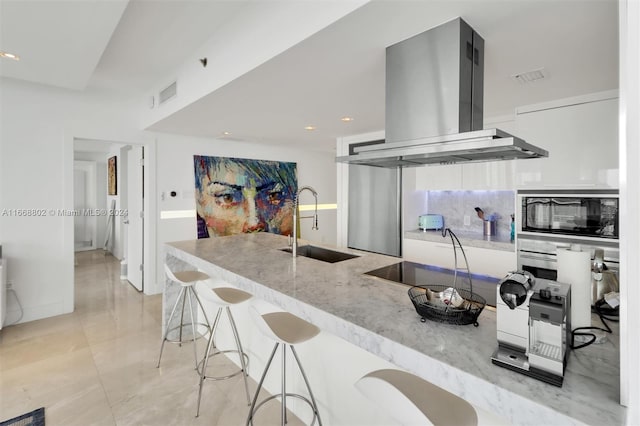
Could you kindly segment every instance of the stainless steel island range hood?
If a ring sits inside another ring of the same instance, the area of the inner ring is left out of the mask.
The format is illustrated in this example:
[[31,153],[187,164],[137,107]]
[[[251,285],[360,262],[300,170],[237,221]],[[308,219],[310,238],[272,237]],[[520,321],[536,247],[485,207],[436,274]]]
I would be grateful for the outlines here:
[[356,147],[351,155],[335,158],[339,162],[385,167],[408,167],[429,164],[444,164],[548,157],[548,152],[498,129],[483,130],[483,92],[484,40],[460,17],[389,47],[386,51],[386,104],[385,143]]

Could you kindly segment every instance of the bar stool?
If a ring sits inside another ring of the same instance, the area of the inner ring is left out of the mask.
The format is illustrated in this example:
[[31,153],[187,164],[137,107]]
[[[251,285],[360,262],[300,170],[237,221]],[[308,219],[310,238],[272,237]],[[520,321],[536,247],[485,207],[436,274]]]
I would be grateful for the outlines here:
[[383,409],[394,419],[402,424],[467,425],[504,425],[508,424],[505,420],[493,414],[474,406],[467,401],[417,376],[404,371],[392,369],[381,369],[367,374],[356,382],[356,388],[377,406]]
[[[247,367],[249,361],[247,354],[243,351],[236,325],[230,309],[231,305],[239,304],[253,297],[251,294],[235,288],[229,287],[219,287],[209,288],[204,283],[200,283],[197,289],[201,296],[218,307],[217,312],[209,337],[207,348],[204,356],[199,366],[200,377],[196,417],[198,418],[204,381],[208,379],[216,381],[228,379],[242,373],[244,382],[247,399],[247,405],[250,405],[250,397],[247,379],[248,376]],[[237,353],[241,364],[241,369],[231,374],[224,376],[211,376],[206,374],[209,360],[210,357],[225,353]],[[221,350],[216,347],[215,342],[215,336],[221,317],[223,310],[226,311],[234,338],[236,346],[235,350]]]
[[[287,421],[286,408],[286,397],[295,397],[305,402],[312,408],[314,415],[312,425],[318,420],[318,425],[322,425],[317,405],[308,381],[297,354],[294,345],[308,341],[320,333],[320,328],[287,312],[274,312],[262,314],[252,305],[249,309],[254,321],[259,330],[267,337],[276,343],[275,344],[255,393],[246,425],[253,425],[253,417],[262,405],[275,398],[281,398],[281,424],[284,426]],[[267,398],[257,404],[259,394],[278,347],[282,344],[282,350],[281,393]],[[309,394],[309,398],[302,395],[286,392],[286,350],[288,344],[301,373]]]
[[[188,271],[174,272],[169,269],[168,265],[165,264],[165,272],[168,278],[173,281],[180,284],[181,288],[169,318],[166,324],[166,327],[161,344],[160,353],[157,365],[159,369],[163,352],[165,342],[176,343],[180,345],[184,342],[183,337],[183,329],[186,325],[184,322],[185,304],[188,301],[192,332],[192,337],[188,340],[193,340],[194,355],[196,370],[198,365],[198,359],[196,345],[196,339],[199,337],[196,331],[196,325],[203,325],[210,333],[211,327],[206,315],[204,308],[197,293],[194,289],[194,285],[199,281],[206,280],[210,278],[208,274],[198,271],[192,270]],[[202,310],[204,317],[206,323],[196,323],[192,303],[192,295]],[[169,328],[172,320],[180,303],[182,298],[182,304],[180,316],[180,324],[173,328]],[[179,336],[177,340],[169,340],[167,336],[171,331],[179,329]]]

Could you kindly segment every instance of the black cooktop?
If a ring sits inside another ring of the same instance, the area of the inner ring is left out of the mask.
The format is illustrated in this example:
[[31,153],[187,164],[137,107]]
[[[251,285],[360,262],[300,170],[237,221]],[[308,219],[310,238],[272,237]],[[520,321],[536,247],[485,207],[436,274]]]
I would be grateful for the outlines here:
[[[454,282],[454,271],[449,269],[407,261],[401,262],[367,272],[365,274],[385,279],[391,281],[411,286],[422,285],[434,285],[453,286]],[[471,273],[471,288],[466,270],[459,270],[456,283],[457,288],[468,290],[472,289],[473,293],[480,294],[486,301],[488,306],[496,306],[496,289],[499,279],[488,276]]]

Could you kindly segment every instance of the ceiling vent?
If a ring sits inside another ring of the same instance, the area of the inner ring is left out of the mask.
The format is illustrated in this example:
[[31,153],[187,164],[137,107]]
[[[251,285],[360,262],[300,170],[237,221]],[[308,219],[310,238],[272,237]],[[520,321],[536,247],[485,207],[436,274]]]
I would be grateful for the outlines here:
[[159,104],[161,105],[170,99],[176,96],[177,94],[177,82],[174,82],[167,87],[159,92]]
[[522,84],[526,84],[541,80],[547,78],[548,78],[548,72],[543,68],[534,70],[514,75],[511,75],[513,79]]

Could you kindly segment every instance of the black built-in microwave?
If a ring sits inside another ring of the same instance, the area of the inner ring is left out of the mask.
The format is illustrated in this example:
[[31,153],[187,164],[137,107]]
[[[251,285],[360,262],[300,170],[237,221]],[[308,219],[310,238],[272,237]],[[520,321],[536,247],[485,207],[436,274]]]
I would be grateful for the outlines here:
[[520,222],[519,230],[523,232],[575,236],[618,240],[619,236],[618,230],[619,214],[619,200],[617,191],[612,190],[588,191],[559,191],[518,191],[518,198],[520,209]]

